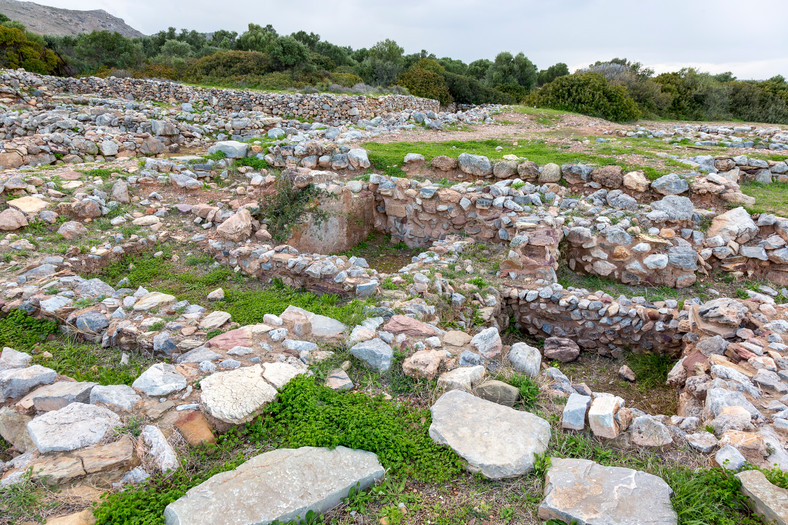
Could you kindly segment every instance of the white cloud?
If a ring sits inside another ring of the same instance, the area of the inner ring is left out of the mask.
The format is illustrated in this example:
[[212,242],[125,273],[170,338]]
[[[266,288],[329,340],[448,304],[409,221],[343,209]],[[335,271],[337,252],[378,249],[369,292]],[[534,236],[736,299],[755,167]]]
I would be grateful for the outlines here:
[[451,56],[468,62],[478,58],[493,58],[500,50],[523,52],[541,68],[563,61],[573,67],[583,67],[597,60],[625,57],[661,71],[666,67],[673,70],[692,65],[711,72],[732,71],[738,78],[767,78],[777,74],[788,75],[785,56],[788,49],[788,0],[664,0],[641,2],[629,0],[399,0],[336,0],[332,2],[321,0],[232,0],[221,3],[209,0],[37,0],[44,4],[73,9],[103,9],[126,20],[132,26],[149,34],[171,26],[208,31],[227,29],[242,32],[248,23],[271,24],[282,34],[302,29],[318,33],[328,41],[357,48],[368,47],[385,38],[393,38],[410,53],[425,49],[439,56]]

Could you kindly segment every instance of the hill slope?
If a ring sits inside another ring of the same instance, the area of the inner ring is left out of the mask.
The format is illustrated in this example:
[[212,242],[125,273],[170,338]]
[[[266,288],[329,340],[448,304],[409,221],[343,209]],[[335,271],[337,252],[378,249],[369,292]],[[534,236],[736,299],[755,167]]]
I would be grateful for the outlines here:
[[106,30],[119,33],[127,37],[138,37],[144,34],[129,26],[120,18],[111,15],[103,10],[95,10],[85,11],[64,9],[41,5],[31,2],[26,2],[14,0],[0,0],[0,13],[4,14],[13,20],[17,20],[24,24],[28,30],[36,33],[60,36],[73,35],[90,32],[96,30]]

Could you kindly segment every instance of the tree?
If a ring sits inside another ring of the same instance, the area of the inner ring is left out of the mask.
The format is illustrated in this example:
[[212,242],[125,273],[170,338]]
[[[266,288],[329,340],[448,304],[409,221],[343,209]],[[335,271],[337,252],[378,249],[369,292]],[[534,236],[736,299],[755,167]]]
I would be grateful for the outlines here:
[[491,60],[485,59],[480,59],[470,63],[468,66],[467,75],[477,80],[484,80],[487,74],[487,72],[492,64]]
[[519,85],[523,87],[527,90],[533,89],[536,85],[537,73],[537,68],[523,53],[519,53],[515,56],[508,52],[502,52],[497,55],[495,60],[489,68],[486,74],[486,84],[491,87],[509,84]]
[[270,48],[270,54],[274,68],[278,70],[292,69],[307,70],[311,64],[309,57],[309,50],[305,45],[291,36],[286,36],[275,39]]
[[446,71],[435,60],[423,59],[405,73],[399,76],[398,85],[404,86],[411,94],[415,96],[434,99],[439,101],[442,107],[448,106],[453,101],[443,75],[441,74]]
[[44,74],[52,74],[58,69],[60,62],[56,55],[39,42],[29,39],[23,31],[15,27],[7,27],[0,24],[0,67],[7,68],[23,68],[28,71]]
[[220,30],[214,32],[211,39],[214,45],[222,49],[233,49],[238,33],[234,31]]
[[274,29],[269,25],[265,27],[251,23],[248,26],[248,30],[239,37],[236,43],[237,49],[249,51],[258,51],[264,53],[270,53],[273,43],[278,39],[278,35]]
[[192,47],[186,42],[182,42],[178,40],[167,40],[161,48],[161,54],[168,57],[185,57],[192,53]]
[[142,45],[140,42],[124,37],[118,33],[112,33],[108,31],[94,31],[87,34],[81,34],[76,37],[73,50],[75,65],[80,73],[93,73],[102,68],[129,69],[139,67],[142,63],[144,57]]
[[388,39],[377,43],[370,49],[360,68],[361,76],[369,83],[385,86],[392,84],[403,69],[403,54],[404,50],[393,40]]
[[569,70],[567,64],[558,62],[557,64],[551,66],[545,70],[540,71],[537,77],[537,85],[542,86],[554,80],[559,77],[569,75]]
[[307,33],[302,30],[291,34],[291,36],[298,41],[306,46],[310,50],[314,51],[316,46],[320,40],[320,35],[313,33],[314,32]]

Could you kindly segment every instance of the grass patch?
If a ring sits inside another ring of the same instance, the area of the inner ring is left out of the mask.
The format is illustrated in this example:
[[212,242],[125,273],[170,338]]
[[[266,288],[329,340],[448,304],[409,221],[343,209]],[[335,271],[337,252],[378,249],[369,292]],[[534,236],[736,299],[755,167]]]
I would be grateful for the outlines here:
[[226,311],[232,315],[233,320],[243,325],[262,322],[264,314],[270,313],[279,315],[290,305],[301,307],[313,313],[328,316],[350,325],[358,324],[364,319],[366,302],[355,299],[348,302],[335,294],[324,294],[320,295],[291,288],[276,279],[271,286],[265,286],[257,279],[234,273],[227,267],[214,265],[211,256],[202,255],[187,257],[183,265],[171,260],[171,250],[165,247],[162,257],[142,256],[126,257],[109,265],[97,277],[106,279],[111,285],[126,277],[132,287],[143,286],[150,289],[174,295],[180,300],[186,300],[195,304],[204,304],[207,293],[220,286],[225,290],[225,298],[212,304],[215,309]]
[[667,379],[667,375],[675,363],[671,357],[654,353],[632,353],[627,356],[626,360],[627,364],[635,374],[638,387],[642,390],[649,390],[664,384]]
[[535,408],[538,400],[540,390],[538,384],[535,380],[524,374],[514,373],[508,374],[501,373],[494,375],[494,379],[507,383],[517,388],[520,393],[520,402],[524,410],[531,410]]
[[38,318],[29,315],[22,310],[17,309],[11,311],[8,315],[0,320],[0,346],[4,347],[7,346],[19,351],[25,351],[44,341],[51,334],[57,333],[57,322]]
[[[85,381],[96,382],[102,385],[124,384],[129,385],[144,371],[152,365],[163,359],[143,356],[135,352],[129,352],[129,362],[126,366],[119,364],[122,354],[120,350],[112,348],[103,348],[97,343],[83,343],[61,337],[36,346],[33,363],[54,369],[60,374],[71,377],[78,381]],[[43,352],[48,352],[52,357],[45,357]]]
[[19,482],[0,489],[0,523],[26,523],[32,521],[43,524],[46,516],[59,505],[47,499],[51,492],[42,479],[32,480],[32,471],[27,471]]
[[305,214],[312,213],[314,222],[318,223],[327,217],[326,211],[318,207],[320,199],[329,195],[312,184],[300,189],[295,187],[290,179],[281,176],[276,182],[276,192],[268,197],[261,205],[259,216],[266,224],[269,232],[275,241],[282,243],[289,239],[295,226],[301,221]]
[[776,182],[769,184],[754,182],[747,182],[740,185],[741,191],[748,196],[755,198],[755,205],[746,208],[751,213],[770,213],[785,216],[788,209],[788,183]]

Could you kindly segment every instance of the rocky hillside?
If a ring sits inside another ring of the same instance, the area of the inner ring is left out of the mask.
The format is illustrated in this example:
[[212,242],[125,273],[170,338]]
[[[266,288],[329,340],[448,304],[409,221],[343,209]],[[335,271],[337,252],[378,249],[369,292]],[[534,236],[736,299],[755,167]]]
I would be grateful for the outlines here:
[[121,19],[111,15],[103,10],[92,10],[88,11],[64,9],[41,5],[31,2],[25,2],[14,0],[0,0],[0,13],[4,14],[13,20],[17,20],[24,24],[31,31],[41,34],[61,36],[72,35],[91,32],[95,30],[106,30],[119,33],[126,37],[139,37],[144,35],[128,25]]

